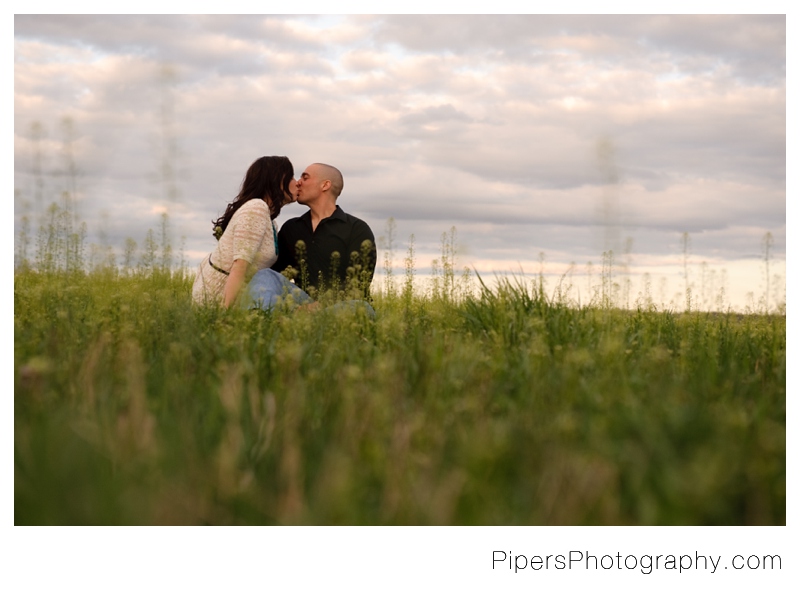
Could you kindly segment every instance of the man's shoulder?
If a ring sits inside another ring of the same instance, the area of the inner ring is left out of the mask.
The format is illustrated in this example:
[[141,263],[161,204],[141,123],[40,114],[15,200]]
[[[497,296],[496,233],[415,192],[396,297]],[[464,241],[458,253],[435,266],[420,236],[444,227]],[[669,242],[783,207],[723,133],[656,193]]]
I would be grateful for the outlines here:
[[363,232],[367,232],[372,235],[372,231],[368,224],[363,220],[357,217],[342,210],[342,214],[345,216],[347,223],[353,227],[353,228]]

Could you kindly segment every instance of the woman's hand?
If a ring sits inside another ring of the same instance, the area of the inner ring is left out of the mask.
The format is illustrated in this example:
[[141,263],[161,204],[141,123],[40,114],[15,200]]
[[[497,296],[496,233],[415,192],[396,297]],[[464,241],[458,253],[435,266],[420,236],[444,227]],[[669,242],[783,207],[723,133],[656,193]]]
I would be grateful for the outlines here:
[[225,285],[224,291],[223,306],[228,309],[235,301],[244,283],[248,266],[248,262],[242,259],[238,259],[234,261]]

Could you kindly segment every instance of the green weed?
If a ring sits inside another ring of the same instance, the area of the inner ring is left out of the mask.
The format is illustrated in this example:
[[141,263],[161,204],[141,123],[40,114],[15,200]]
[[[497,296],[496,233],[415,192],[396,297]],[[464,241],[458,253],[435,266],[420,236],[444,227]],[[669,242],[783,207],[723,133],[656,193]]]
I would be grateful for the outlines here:
[[374,293],[375,321],[356,310],[280,313],[193,307],[190,301],[191,276],[161,269],[150,245],[147,266],[131,270],[18,269],[14,282],[15,524],[785,524],[786,329],[784,316],[665,312],[646,308],[631,311],[574,305],[558,291],[549,297],[540,284],[510,277],[472,292],[459,291],[451,260],[442,259],[439,283],[428,291],[414,290],[413,247],[409,250],[403,287]]

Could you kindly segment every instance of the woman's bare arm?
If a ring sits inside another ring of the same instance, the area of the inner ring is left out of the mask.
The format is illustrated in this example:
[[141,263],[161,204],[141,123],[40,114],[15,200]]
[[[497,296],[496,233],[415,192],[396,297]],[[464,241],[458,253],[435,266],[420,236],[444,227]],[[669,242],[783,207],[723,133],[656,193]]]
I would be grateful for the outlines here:
[[231,269],[225,285],[223,304],[225,308],[229,307],[235,302],[238,295],[244,282],[249,263],[243,259],[235,260]]

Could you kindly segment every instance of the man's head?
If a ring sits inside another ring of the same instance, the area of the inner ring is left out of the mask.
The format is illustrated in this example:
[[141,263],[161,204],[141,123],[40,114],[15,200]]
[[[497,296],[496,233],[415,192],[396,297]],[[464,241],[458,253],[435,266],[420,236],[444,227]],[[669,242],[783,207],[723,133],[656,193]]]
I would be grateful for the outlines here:
[[309,206],[319,201],[329,200],[334,204],[343,189],[343,177],[339,170],[329,165],[320,163],[315,163],[308,166],[297,181],[298,192],[297,203]]

